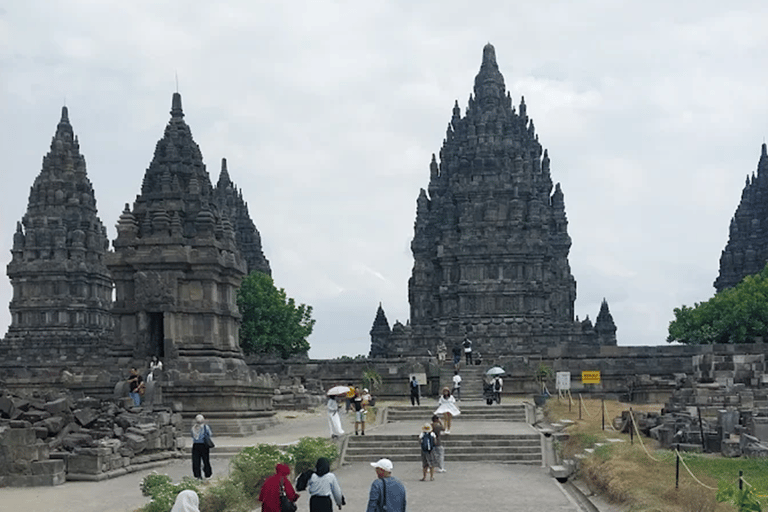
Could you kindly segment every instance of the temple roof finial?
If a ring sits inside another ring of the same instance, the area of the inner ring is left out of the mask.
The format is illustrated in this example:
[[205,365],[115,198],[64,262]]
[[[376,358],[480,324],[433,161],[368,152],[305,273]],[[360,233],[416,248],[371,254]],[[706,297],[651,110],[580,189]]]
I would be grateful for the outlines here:
[[483,66],[487,65],[491,65],[497,67],[496,57],[495,52],[495,48],[489,41],[483,49],[483,60],[482,64]]
[[184,114],[182,109],[182,105],[181,96],[179,92],[174,92],[172,99],[172,108],[170,112],[173,119],[174,118],[183,118]]
[[69,123],[68,113],[68,109],[67,106],[63,106],[62,109],[61,114],[61,118],[60,123],[65,123],[63,122]]

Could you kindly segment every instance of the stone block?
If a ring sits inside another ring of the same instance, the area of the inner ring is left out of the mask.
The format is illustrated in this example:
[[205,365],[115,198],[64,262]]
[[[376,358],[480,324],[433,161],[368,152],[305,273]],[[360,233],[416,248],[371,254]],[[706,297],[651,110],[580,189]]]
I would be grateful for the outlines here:
[[62,442],[63,447],[71,451],[77,448],[87,447],[91,447],[95,445],[95,441],[89,434],[80,432],[74,432],[70,433],[63,437]]
[[63,413],[69,410],[69,401],[65,398],[60,398],[55,400],[44,403],[44,409],[53,416]]
[[98,455],[75,453],[70,456],[68,460],[68,473],[76,473],[96,475],[104,471],[104,461],[102,457]]
[[10,397],[6,396],[0,396],[0,416],[7,418],[13,418],[13,415],[16,410],[16,408],[13,402]]
[[49,435],[55,435],[59,433],[64,427],[66,421],[63,417],[59,416],[54,416],[41,421],[40,425],[44,426],[47,428]]
[[11,425],[12,428],[5,430],[0,437],[0,445],[7,446],[29,445],[34,444],[36,440],[36,436],[33,429],[31,427],[21,428],[15,428]]
[[102,402],[98,399],[90,397],[85,397],[75,401],[74,407],[80,409],[84,409],[89,408],[94,409],[98,409]]
[[91,425],[95,422],[98,417],[97,413],[94,409],[90,408],[85,408],[83,409],[79,409],[74,411],[74,416],[76,421],[83,427],[87,427]]
[[37,425],[32,427],[34,431],[37,438],[42,440],[46,439],[49,435],[49,433],[48,428],[43,425]]
[[768,417],[753,417],[753,435],[761,441],[761,442],[768,443]]
[[58,473],[63,473],[65,470],[65,465],[63,460],[49,459],[50,460],[37,461],[32,463],[31,468],[33,475],[52,475]]
[[131,449],[136,454],[140,453],[146,449],[147,442],[145,437],[140,435],[128,432],[124,435],[122,439],[123,443]]

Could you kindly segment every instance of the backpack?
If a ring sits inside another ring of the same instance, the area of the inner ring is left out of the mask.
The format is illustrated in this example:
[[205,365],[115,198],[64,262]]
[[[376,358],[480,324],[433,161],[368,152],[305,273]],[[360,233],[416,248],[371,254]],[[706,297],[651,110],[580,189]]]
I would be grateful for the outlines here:
[[494,383],[494,390],[496,391],[500,391],[501,387],[499,380],[497,378]]
[[423,433],[421,440],[421,448],[423,451],[430,452],[434,449],[434,438],[432,433]]

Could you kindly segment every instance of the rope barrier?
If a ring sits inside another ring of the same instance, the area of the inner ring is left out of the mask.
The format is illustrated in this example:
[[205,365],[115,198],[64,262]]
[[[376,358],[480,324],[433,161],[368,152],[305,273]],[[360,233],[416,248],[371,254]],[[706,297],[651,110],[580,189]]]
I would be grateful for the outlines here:
[[718,490],[718,489],[707,485],[702,482],[694,475],[685,462],[682,456],[676,448],[675,452],[679,458],[683,466],[688,472],[693,479],[702,486],[708,489],[713,490]]
[[[607,411],[607,406],[605,402],[603,402],[603,411],[605,415],[605,416],[609,416],[608,409]],[[619,432],[618,431],[613,425],[613,421],[611,420],[610,419],[609,424],[610,428],[615,432]]]
[[633,425],[639,441],[645,452],[653,461],[658,462],[662,462],[661,460],[656,458],[652,456],[646,447],[642,440],[642,436],[637,425],[633,415],[630,410],[630,416],[632,424]]
[[583,398],[581,394],[579,394],[579,398],[581,405],[581,406],[584,410],[586,412],[587,416],[592,417],[592,414],[590,414],[586,407],[584,403]]
[[754,486],[753,486],[746,481],[743,477],[737,477],[737,481],[740,480],[744,483],[748,485],[749,487],[753,487],[754,489]]

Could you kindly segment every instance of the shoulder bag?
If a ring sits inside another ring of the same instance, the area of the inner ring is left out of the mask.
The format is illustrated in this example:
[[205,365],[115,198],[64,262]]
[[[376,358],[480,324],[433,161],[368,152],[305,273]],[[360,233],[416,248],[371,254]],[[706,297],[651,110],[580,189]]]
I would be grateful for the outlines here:
[[386,479],[382,478],[383,490],[383,494],[382,492],[383,498],[383,502],[379,510],[382,512],[387,512],[386,495]]
[[209,448],[211,448],[215,447],[215,445],[211,438],[211,433],[210,429],[206,425],[205,429],[204,440],[205,445]]
[[280,483],[280,493],[279,497],[280,505],[280,512],[297,512],[297,505],[288,498],[285,492],[283,480],[281,476]]

